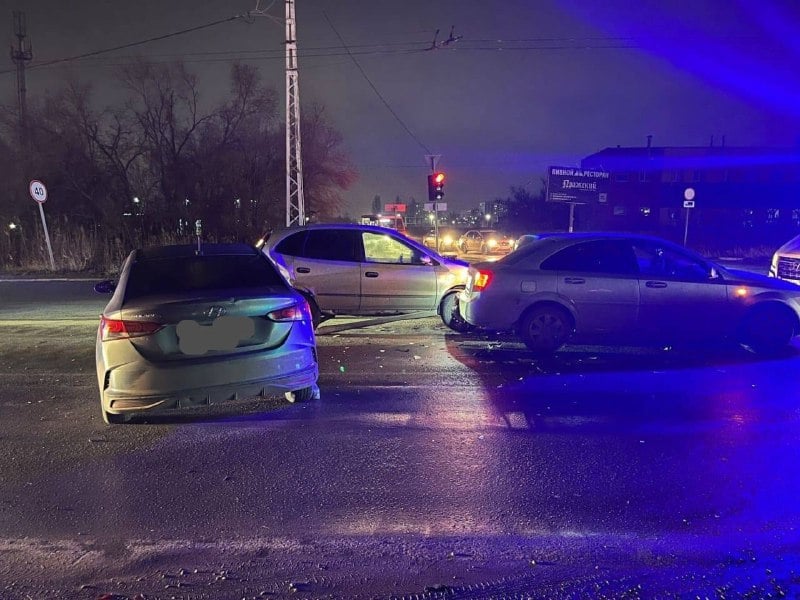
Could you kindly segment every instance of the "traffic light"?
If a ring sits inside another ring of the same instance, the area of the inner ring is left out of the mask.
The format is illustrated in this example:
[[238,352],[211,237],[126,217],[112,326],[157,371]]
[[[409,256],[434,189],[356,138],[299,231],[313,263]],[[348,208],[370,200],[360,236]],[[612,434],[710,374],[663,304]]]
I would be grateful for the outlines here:
[[441,172],[437,172],[428,176],[428,195],[429,201],[434,202],[441,200],[444,196],[443,187],[444,186],[445,174]]

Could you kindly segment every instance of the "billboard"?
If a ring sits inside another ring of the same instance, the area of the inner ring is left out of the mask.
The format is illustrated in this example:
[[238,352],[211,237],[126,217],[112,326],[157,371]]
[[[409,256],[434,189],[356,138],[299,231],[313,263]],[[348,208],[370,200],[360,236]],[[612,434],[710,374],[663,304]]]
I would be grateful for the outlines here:
[[563,167],[551,166],[548,170],[547,201],[585,204],[592,203],[605,203],[607,199],[607,190],[610,179],[610,172],[570,167]]

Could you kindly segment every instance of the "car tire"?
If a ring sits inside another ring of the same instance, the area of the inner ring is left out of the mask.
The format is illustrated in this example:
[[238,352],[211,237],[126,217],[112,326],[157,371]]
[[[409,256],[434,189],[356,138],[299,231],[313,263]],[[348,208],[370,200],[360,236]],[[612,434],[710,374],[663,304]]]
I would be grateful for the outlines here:
[[309,401],[313,399],[315,394],[314,387],[310,386],[301,389],[285,393],[285,397],[287,401],[291,403],[298,402],[305,402]]
[[773,354],[787,347],[797,332],[795,317],[789,309],[777,304],[772,304],[754,308],[744,317],[740,329],[740,342],[756,354],[763,355]]
[[572,334],[574,329],[572,319],[565,309],[552,305],[535,307],[526,312],[520,322],[519,329],[519,334],[526,346],[535,353],[545,355],[554,353],[565,344]]
[[457,292],[453,291],[445,295],[441,301],[439,307],[439,313],[443,323],[450,329],[459,333],[465,333],[471,331],[474,327],[462,318],[458,310]]

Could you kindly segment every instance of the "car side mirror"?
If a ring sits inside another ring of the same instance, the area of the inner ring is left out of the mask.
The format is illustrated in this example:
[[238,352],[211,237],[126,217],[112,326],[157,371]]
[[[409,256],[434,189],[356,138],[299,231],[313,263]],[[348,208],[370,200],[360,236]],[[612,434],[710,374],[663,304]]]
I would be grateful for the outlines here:
[[94,286],[94,291],[98,293],[105,294],[110,294],[114,292],[116,288],[116,283],[112,280],[105,280],[98,283]]

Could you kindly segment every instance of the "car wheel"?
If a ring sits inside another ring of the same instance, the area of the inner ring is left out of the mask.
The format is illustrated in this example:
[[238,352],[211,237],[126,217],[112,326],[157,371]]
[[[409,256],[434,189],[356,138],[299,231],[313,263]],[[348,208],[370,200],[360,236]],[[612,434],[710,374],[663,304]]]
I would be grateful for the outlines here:
[[569,338],[572,334],[573,330],[572,320],[565,310],[556,306],[543,306],[533,308],[526,313],[520,322],[519,331],[520,336],[527,347],[534,352],[541,354],[551,354],[557,351]]
[[306,402],[312,400],[314,397],[314,387],[311,386],[301,389],[285,393],[285,397],[287,401],[291,403],[298,402]]
[[473,329],[473,326],[464,320],[461,316],[458,307],[457,292],[453,291],[445,295],[440,304],[439,309],[439,313],[442,320],[445,325],[452,330],[460,333],[464,333]]
[[740,339],[741,343],[757,354],[769,354],[774,353],[788,346],[796,333],[796,325],[794,316],[789,309],[779,305],[768,305],[754,308],[750,313],[746,315],[742,322]]

